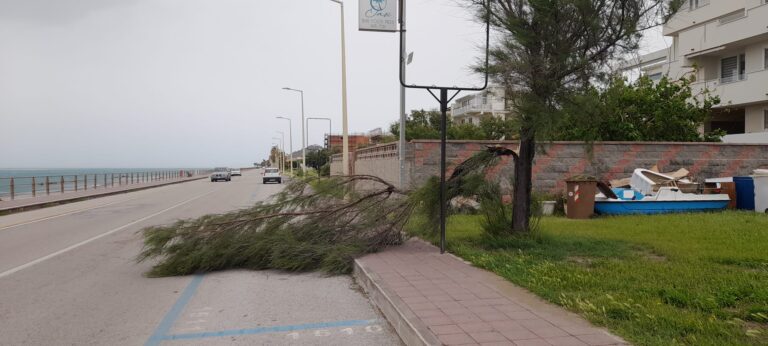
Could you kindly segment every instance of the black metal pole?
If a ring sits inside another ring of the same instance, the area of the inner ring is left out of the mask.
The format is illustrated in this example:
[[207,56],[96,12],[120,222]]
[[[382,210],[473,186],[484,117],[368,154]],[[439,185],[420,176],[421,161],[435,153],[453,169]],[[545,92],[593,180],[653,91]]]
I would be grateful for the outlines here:
[[440,92],[440,99],[441,119],[440,126],[441,134],[440,167],[440,248],[441,254],[445,252],[446,244],[446,192],[446,150],[447,128],[447,114],[448,102],[447,89],[441,87]]

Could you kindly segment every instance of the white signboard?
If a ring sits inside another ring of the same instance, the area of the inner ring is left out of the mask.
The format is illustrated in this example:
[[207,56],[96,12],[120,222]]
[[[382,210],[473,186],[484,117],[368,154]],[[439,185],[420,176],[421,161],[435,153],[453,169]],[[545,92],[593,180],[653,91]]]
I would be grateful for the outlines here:
[[359,0],[359,30],[370,31],[378,31],[393,32],[397,31],[397,0]]

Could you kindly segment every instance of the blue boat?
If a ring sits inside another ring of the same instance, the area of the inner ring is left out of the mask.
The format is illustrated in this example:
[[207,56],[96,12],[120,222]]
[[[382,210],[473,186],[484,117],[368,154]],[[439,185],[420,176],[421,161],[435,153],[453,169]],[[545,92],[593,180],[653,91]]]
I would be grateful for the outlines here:
[[656,173],[651,174],[645,170],[636,170],[632,180],[632,188],[616,188],[612,189],[601,183],[597,184],[600,192],[595,199],[595,212],[602,215],[655,214],[700,212],[725,210],[731,198],[726,194],[702,194],[686,193],[676,186],[674,178],[663,182],[669,186],[661,186],[657,177],[667,178],[669,177]]

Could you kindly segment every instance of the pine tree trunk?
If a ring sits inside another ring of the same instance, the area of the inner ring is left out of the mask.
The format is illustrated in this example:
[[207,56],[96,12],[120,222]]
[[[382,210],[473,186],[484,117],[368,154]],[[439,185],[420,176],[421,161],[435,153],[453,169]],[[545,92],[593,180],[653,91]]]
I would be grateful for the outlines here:
[[512,222],[512,232],[525,232],[529,231],[529,223],[531,207],[532,173],[533,163],[535,152],[535,131],[529,127],[521,131],[519,154],[519,159],[515,160],[514,171],[513,213]]

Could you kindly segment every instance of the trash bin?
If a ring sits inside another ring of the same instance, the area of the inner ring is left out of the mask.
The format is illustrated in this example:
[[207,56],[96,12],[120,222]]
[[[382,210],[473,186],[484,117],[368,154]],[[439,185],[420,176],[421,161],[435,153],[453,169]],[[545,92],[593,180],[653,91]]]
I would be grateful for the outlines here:
[[587,179],[573,179],[566,181],[567,209],[566,216],[570,219],[589,219],[594,212],[595,198],[597,187],[597,183],[595,180]]
[[762,213],[768,213],[768,170],[760,169],[754,171],[753,179],[754,189],[754,203],[755,211]]
[[755,210],[755,191],[754,182],[752,177],[746,176],[748,177],[732,177],[735,184],[736,190],[737,209],[746,210]]

